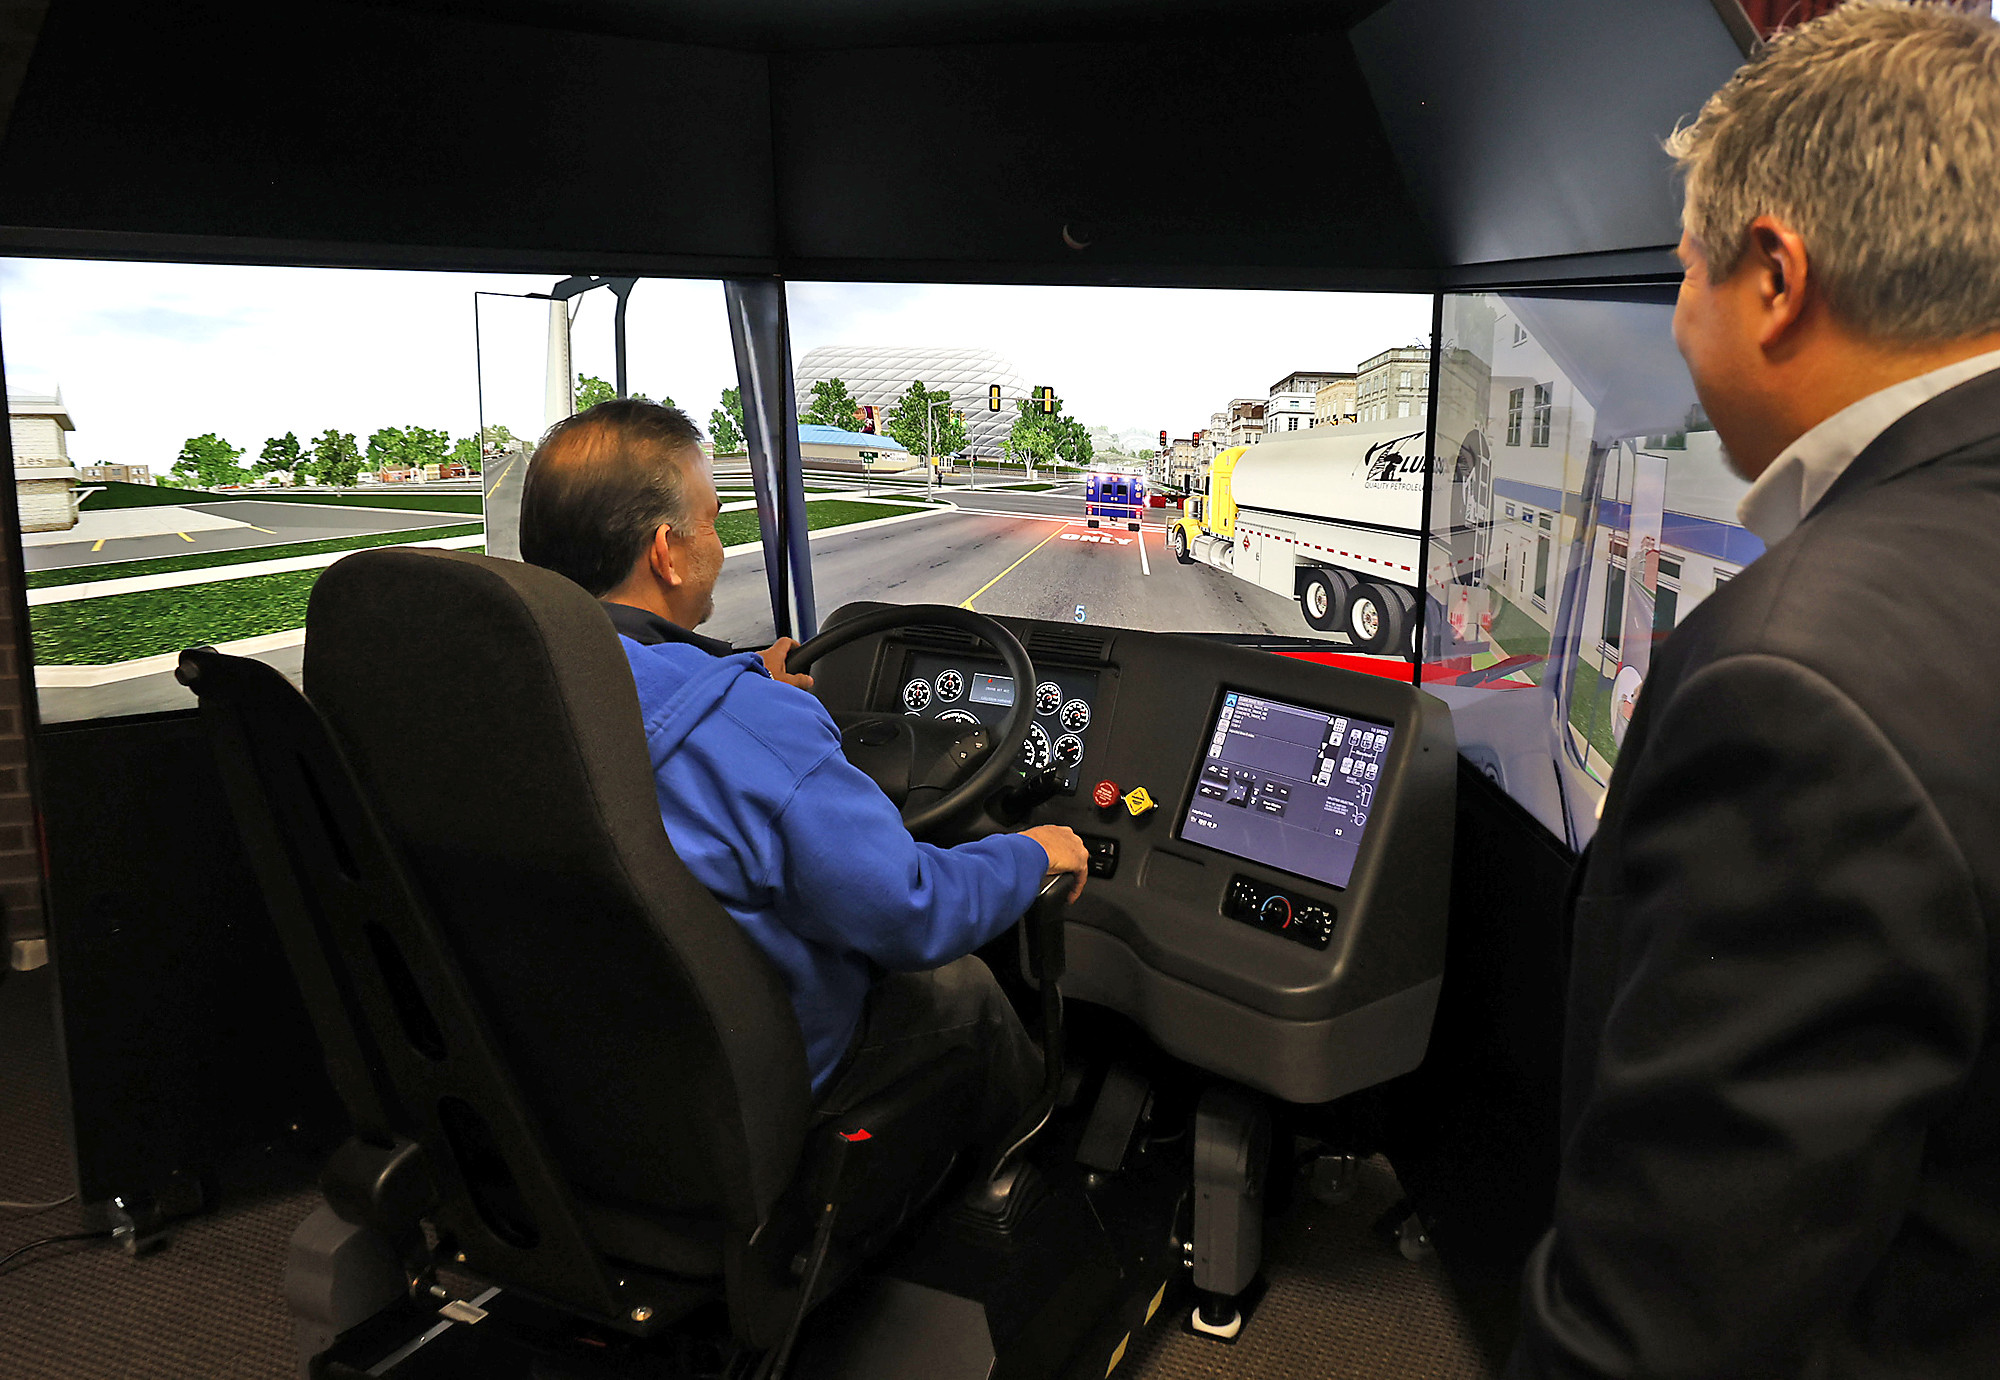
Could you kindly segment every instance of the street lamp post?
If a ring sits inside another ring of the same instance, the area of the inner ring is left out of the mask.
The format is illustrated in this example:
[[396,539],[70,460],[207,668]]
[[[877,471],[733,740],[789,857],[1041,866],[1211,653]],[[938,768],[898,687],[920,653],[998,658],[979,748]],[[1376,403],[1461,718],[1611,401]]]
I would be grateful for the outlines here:
[[926,466],[926,499],[934,497],[935,457],[935,410],[939,407],[948,407],[952,401],[948,396],[942,399],[932,400],[927,404],[926,415],[926,429],[927,453],[925,458]]

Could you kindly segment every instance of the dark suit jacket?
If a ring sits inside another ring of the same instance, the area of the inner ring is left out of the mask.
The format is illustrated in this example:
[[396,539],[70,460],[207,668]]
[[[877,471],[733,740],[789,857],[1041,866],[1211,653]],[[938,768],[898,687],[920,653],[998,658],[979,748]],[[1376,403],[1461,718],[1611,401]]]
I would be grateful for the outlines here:
[[1800,527],[1694,611],[1660,649],[1636,710],[1573,901],[1562,1168],[1554,1227],[1530,1260],[1514,1376],[2000,1377],[2000,1057],[1993,929],[2000,902],[2000,371],[1943,393],[1896,423],[1862,453]]

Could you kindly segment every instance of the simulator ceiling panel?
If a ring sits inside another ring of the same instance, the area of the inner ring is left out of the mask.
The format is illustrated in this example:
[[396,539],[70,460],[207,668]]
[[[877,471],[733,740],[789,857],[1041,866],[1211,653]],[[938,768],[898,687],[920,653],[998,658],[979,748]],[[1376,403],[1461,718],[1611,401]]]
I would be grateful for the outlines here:
[[251,12],[240,4],[54,0],[0,151],[4,225],[92,231],[359,244],[757,257],[773,251],[768,91],[762,58],[727,50],[646,43],[358,6],[297,4]]
[[1712,0],[1605,6],[1595,0],[1349,0],[1300,7],[1255,0],[898,0],[403,0],[396,4],[53,0],[0,150],[0,239],[15,249],[369,263],[1003,281],[1430,288],[1464,265],[1662,247],[1676,238],[1674,197],[1658,142],[1739,60]]
[[[1278,44],[1184,38],[1125,43],[991,44],[872,53],[792,53],[771,59],[784,252],[808,260],[886,261],[868,271],[894,276],[893,261],[1045,265],[1059,273],[1145,277],[1148,267],[1225,269],[1242,280],[1359,269],[1424,268],[1431,256],[1343,33],[1308,33]],[[889,71],[895,80],[872,90],[868,74]]]
[[1742,61],[1742,53],[1713,0],[1663,0],[1607,5],[1598,0],[1393,0],[1354,26],[1352,41],[1407,183],[1431,226],[1445,264],[1462,265],[1673,245],[1678,239],[1678,197],[1660,141],[1685,117],[1690,117]]

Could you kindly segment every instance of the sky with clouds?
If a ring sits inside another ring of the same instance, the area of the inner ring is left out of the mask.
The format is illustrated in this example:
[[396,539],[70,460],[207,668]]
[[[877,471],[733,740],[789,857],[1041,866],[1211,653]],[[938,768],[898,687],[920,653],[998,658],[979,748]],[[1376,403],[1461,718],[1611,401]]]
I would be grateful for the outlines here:
[[[331,427],[365,437],[380,426],[419,425],[470,435],[483,415],[525,436],[540,431],[549,304],[517,296],[548,289],[551,278],[510,275],[0,259],[0,346],[12,392],[61,390],[77,425],[69,449],[78,460],[170,466],[184,438],[213,431],[254,454],[267,437],[292,431],[305,440]],[[1033,383],[1056,386],[1071,413],[1090,425],[1187,435],[1232,396],[1259,396],[1292,369],[1351,369],[1371,353],[1418,339],[1428,330],[1429,299],[1424,296],[1091,288],[792,283],[788,291],[795,351],[821,345],[934,345],[994,349]],[[632,389],[680,402],[705,426],[723,388],[736,382],[719,283],[647,278],[633,291],[628,326]],[[576,369],[612,377],[612,297],[601,290],[579,300],[571,334]]]

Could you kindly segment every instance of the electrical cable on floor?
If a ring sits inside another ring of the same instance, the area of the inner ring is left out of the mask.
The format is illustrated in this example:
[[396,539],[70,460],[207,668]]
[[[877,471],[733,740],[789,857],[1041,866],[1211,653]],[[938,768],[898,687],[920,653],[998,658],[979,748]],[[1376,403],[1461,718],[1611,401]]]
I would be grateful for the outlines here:
[[21,1202],[0,1200],[0,1209],[18,1211],[42,1211],[65,1205],[73,1201],[77,1195],[71,1193],[60,1198],[43,1202]]
[[33,1241],[15,1249],[4,1256],[0,1256],[0,1270],[10,1262],[29,1251],[45,1246],[69,1242],[103,1240],[110,1241],[112,1233],[105,1231],[96,1231],[52,1236]]

